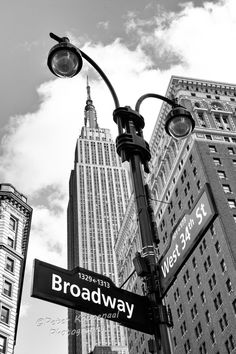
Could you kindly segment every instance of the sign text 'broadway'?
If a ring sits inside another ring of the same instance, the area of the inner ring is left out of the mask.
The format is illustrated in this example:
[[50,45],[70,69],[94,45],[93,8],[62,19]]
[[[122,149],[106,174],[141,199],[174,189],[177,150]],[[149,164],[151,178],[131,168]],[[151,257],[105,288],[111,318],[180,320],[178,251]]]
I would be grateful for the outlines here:
[[34,275],[32,296],[84,312],[94,315],[101,316],[106,313],[115,314],[119,313],[119,316],[111,316],[110,320],[118,322],[127,327],[135,329],[146,333],[153,334],[153,330],[148,316],[148,309],[149,303],[147,298],[116,287],[112,281],[107,277],[80,267],[77,267],[71,271],[46,263],[36,259],[34,265]]

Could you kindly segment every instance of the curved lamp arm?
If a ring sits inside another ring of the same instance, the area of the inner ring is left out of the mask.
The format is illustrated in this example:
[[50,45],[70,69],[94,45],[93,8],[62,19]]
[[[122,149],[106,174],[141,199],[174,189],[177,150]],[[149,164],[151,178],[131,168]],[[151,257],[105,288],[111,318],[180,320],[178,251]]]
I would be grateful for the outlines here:
[[[81,50],[79,48],[75,47],[81,54],[84,59],[90,63],[99,74],[102,78],[106,84],[112,96],[116,108],[120,107],[119,101],[116,93],[111,83],[108,78],[100,67],[86,54]],[[69,42],[69,39],[66,37],[59,37],[56,35],[52,33],[49,33],[50,37],[60,43],[65,42]]]
[[135,111],[139,112],[140,106],[144,99],[151,97],[154,98],[161,99],[161,100],[166,102],[173,107],[178,106],[178,104],[174,101],[164,96],[157,94],[151,93],[147,93],[149,94],[142,95],[138,100],[135,107]]
[[116,93],[111,83],[101,68],[86,54],[81,50],[80,51],[80,52],[83,58],[89,62],[95,69],[100,75],[105,82],[108,87],[113,98],[114,102],[116,108],[120,107],[119,101]]

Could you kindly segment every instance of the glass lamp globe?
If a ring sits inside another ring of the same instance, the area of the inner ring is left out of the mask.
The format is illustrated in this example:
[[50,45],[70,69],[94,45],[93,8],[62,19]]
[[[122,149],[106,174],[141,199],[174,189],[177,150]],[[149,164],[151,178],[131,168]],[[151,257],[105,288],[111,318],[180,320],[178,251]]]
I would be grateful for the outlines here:
[[172,109],[168,114],[166,120],[165,128],[167,133],[176,139],[183,139],[190,135],[194,129],[195,123],[191,115],[184,107],[178,106]]
[[53,47],[49,53],[48,62],[48,66],[53,74],[59,77],[66,78],[70,78],[76,75],[81,70],[82,66],[82,57],[78,49],[72,45],[67,43],[60,43]]

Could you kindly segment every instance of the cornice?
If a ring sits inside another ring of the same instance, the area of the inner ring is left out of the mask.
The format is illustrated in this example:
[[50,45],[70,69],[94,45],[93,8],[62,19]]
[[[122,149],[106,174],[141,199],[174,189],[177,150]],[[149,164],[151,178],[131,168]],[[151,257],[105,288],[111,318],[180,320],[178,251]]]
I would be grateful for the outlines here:
[[168,87],[167,93],[168,93],[172,92],[174,87],[178,86],[182,86],[183,89],[186,89],[187,85],[190,91],[198,91],[199,89],[204,92],[206,92],[206,89],[213,90],[217,90],[219,94],[226,94],[232,95],[236,94],[236,84],[220,82],[191,78],[172,76]]
[[31,217],[33,209],[27,204],[23,201],[16,195],[12,192],[8,191],[0,191],[0,201],[7,201],[15,208],[20,211],[25,215],[29,217]]
[[8,252],[9,253],[13,256],[19,258],[17,259],[22,260],[24,259],[23,255],[20,254],[20,253],[4,244],[5,243],[0,242],[0,249],[4,249],[3,250]]

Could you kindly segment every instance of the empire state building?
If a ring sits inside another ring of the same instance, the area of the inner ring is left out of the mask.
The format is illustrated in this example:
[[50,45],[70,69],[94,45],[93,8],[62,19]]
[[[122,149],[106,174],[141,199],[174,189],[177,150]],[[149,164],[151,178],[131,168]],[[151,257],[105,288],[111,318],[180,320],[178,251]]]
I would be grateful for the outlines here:
[[[98,126],[96,109],[91,98],[90,87],[87,81],[87,99],[84,114],[84,125],[76,144],[74,168],[71,172],[69,187],[69,197],[67,221],[68,227],[68,270],[79,266],[107,276],[118,286],[118,274],[116,256],[114,250],[114,246],[130,195],[129,179],[127,170],[122,166],[109,130]],[[115,322],[69,309],[69,349],[69,354],[87,354],[97,346],[110,346],[114,353],[124,354],[128,353],[125,328]]]

